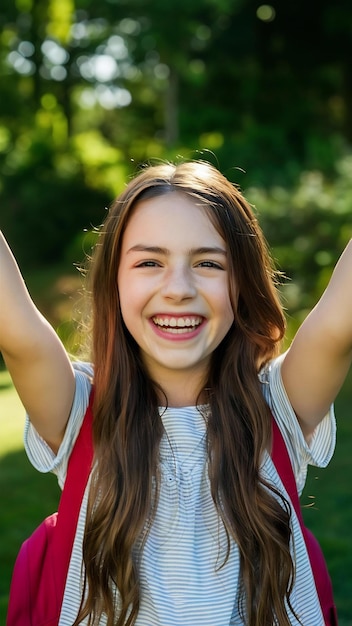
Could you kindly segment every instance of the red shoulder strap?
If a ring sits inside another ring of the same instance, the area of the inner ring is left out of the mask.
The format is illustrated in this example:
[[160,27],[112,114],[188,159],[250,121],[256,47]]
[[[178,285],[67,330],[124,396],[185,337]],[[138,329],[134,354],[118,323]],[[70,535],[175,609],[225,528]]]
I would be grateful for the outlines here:
[[274,464],[293,505],[301,526],[303,525],[303,519],[298,494],[296,481],[293,473],[292,466],[284,439],[278,426],[276,420],[272,416],[272,424],[273,436],[271,457]]
[[59,504],[57,522],[52,543],[52,553],[55,565],[55,572],[57,588],[57,596],[61,605],[63,599],[66,581],[79,515],[84,493],[92,465],[93,452],[92,435],[92,427],[93,417],[92,412],[93,392],[91,392],[89,405],[85,414],[83,422],[68,463],[67,475]]
[[298,494],[296,481],[293,472],[292,466],[284,439],[274,417],[272,415],[272,427],[273,437],[271,457],[276,467],[278,473],[289,496],[292,504],[294,508],[301,527],[311,565],[316,587],[326,626],[338,626],[336,608],[334,602],[332,585],[322,550],[316,538],[305,526],[302,513]]

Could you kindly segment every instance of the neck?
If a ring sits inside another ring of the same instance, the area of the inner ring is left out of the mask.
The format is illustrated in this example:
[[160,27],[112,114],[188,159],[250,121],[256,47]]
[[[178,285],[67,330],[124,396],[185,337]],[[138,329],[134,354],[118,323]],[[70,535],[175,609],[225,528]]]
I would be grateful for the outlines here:
[[159,401],[161,405],[165,405],[165,396],[167,400],[167,405],[171,407],[194,406],[205,402],[205,395],[203,391],[204,385],[204,379],[194,375],[185,376],[183,371],[179,375],[173,371],[171,376],[164,375],[162,379],[158,379],[158,385],[161,389],[159,397]]

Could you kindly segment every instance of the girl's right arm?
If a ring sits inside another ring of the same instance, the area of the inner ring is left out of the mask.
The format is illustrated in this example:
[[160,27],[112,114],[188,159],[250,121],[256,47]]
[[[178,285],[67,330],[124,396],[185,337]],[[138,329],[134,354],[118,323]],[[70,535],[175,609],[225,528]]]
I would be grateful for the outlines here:
[[15,260],[3,236],[0,231],[0,349],[20,398],[35,428],[55,452],[61,443],[72,404],[75,386],[75,380],[72,366],[64,348],[56,333],[35,306],[29,295]]

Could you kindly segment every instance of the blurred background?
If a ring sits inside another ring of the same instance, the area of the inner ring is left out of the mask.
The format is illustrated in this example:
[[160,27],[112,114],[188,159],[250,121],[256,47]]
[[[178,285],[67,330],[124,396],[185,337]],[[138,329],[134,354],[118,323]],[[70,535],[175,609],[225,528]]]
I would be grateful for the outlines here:
[[[99,226],[112,199],[142,163],[189,158],[209,159],[232,181],[239,185],[256,210],[278,267],[287,276],[281,291],[289,322],[288,339],[322,292],[335,262],[352,233],[352,3],[348,1],[311,3],[301,0],[274,0],[270,5],[250,0],[29,0],[1,0],[0,13],[0,223],[14,251],[34,300],[58,331],[70,351],[75,352],[79,340],[76,331],[83,282],[77,268],[94,245],[94,227]],[[54,476],[39,476],[29,465],[22,448],[23,412],[4,366],[0,373],[0,623],[4,623],[11,568],[21,542],[45,516],[57,508],[58,490]],[[324,473],[312,467],[303,497],[306,520],[323,545],[333,581],[341,626],[352,626],[352,552],[351,421],[352,381],[347,381],[335,405],[339,425],[336,455]]]

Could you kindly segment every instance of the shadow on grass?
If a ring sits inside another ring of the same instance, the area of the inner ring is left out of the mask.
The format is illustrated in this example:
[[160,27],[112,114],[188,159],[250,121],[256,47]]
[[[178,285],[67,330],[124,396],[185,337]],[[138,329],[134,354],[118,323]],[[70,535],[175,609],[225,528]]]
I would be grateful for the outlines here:
[[1,352],[0,353],[0,391],[5,390],[10,388],[14,385],[13,384],[9,376],[3,375],[7,371],[5,367],[5,366]]
[[0,383],[0,391],[3,390],[8,389],[12,387],[12,382],[10,381],[5,380],[1,380]]
[[60,492],[55,475],[40,474],[29,463],[24,450],[19,450],[0,457],[0,488],[1,498],[0,523],[0,624],[5,624],[9,589],[14,562],[19,549],[23,541],[27,538],[46,516],[57,510]]

